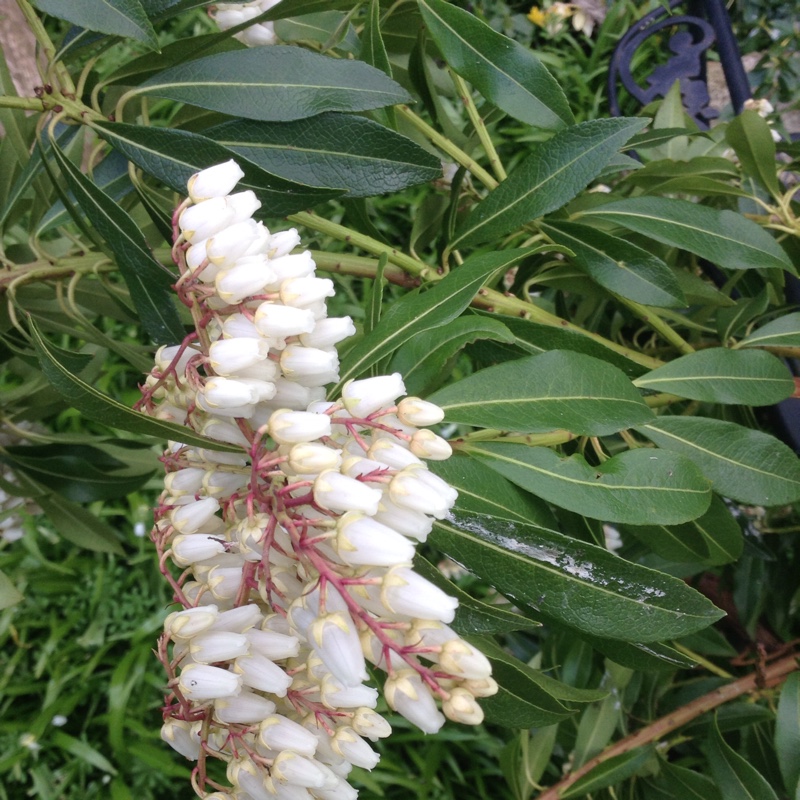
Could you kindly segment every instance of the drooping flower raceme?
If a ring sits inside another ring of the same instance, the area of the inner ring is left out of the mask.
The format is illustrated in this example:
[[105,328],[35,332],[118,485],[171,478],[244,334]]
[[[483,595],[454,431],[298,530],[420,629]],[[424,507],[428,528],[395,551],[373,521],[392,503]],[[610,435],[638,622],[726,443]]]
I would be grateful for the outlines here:
[[[326,401],[324,386],[339,379],[335,344],[355,332],[350,318],[327,318],[326,299],[334,291],[331,281],[317,277],[310,252],[293,253],[300,240],[295,230],[273,233],[251,218],[259,203],[251,192],[231,193],[243,173],[233,161],[198,173],[189,181],[189,198],[176,210],[174,258],[182,274],[175,288],[194,316],[196,330],[178,345],[159,349],[139,408],[155,417],[176,422],[230,447],[224,452],[172,442],[163,458],[167,472],[152,536],[180,609],[169,615],[157,650],[168,674],[162,738],[194,762],[193,786],[203,798],[345,800],[358,794],[345,780],[353,765],[371,770],[379,758],[370,744],[392,731],[375,709],[379,693],[368,685],[367,662],[386,674],[383,692],[389,706],[428,734],[436,732],[447,718],[472,725],[482,721],[476,698],[496,692],[488,660],[450,628],[458,603],[411,568],[416,544],[425,540],[435,519],[447,516],[457,493],[427,468],[426,460],[448,458],[450,445],[425,427],[442,421],[441,409],[421,399],[406,396],[400,374],[347,382],[338,400]],[[209,756],[225,760],[230,789],[209,780],[206,765]],[[169,561],[182,573],[175,579]]]
[[[249,21],[264,13],[280,2],[280,0],[254,0],[253,2],[241,3],[218,3],[210,9],[210,14],[221,30],[225,31]],[[248,26],[234,36],[248,46],[272,45],[278,42],[273,22],[261,22]]]

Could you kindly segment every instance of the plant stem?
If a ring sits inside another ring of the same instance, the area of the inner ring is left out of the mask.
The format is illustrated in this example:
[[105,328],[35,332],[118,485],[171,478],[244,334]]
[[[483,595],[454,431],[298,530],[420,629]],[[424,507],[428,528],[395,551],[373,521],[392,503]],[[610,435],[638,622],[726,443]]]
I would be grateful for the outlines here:
[[702,715],[734,699],[766,687],[774,687],[783,682],[788,675],[799,669],[797,653],[780,659],[762,672],[756,672],[720,687],[657,720],[649,725],[617,742],[538,796],[537,800],[558,800],[564,791],[601,764],[614,757],[659,740],[675,730]]
[[43,99],[38,98],[7,96],[0,96],[0,107],[21,109],[42,112],[46,111],[48,107]]
[[[312,258],[319,269],[331,272],[371,278],[376,278],[379,262],[375,259],[338,253],[330,253],[311,249]],[[419,285],[419,280],[395,265],[387,264],[382,275],[393,284],[411,288]]]
[[687,342],[664,320],[645,306],[634,301],[615,294],[618,301],[627,307],[643,321],[679,351],[683,354],[690,354],[695,352],[695,349]]
[[412,111],[408,106],[398,105],[395,110],[443,152],[452,158],[457,163],[465,168],[490,190],[497,187],[498,181],[472,158],[448,139],[437,131]]
[[462,78],[449,68],[450,75],[459,94],[492,168],[499,181],[504,181],[507,176],[506,172],[492,142],[490,135],[483,120],[478,111],[469,88]]
[[18,5],[30,29],[44,53],[48,63],[55,71],[58,81],[60,90],[68,97],[72,99],[76,98],[76,89],[70,74],[61,62],[55,61],[56,49],[35,10],[27,0],[17,0]]

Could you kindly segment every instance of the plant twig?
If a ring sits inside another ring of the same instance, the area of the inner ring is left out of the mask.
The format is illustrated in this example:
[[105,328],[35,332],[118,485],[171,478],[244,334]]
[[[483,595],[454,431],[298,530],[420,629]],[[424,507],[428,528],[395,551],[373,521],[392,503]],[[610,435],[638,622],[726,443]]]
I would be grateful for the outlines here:
[[661,739],[670,733],[700,716],[736,698],[763,688],[771,688],[783,682],[789,674],[799,669],[798,654],[794,653],[777,661],[762,672],[756,672],[720,687],[657,720],[649,725],[617,742],[538,796],[537,800],[558,800],[564,791],[601,764],[616,756]]

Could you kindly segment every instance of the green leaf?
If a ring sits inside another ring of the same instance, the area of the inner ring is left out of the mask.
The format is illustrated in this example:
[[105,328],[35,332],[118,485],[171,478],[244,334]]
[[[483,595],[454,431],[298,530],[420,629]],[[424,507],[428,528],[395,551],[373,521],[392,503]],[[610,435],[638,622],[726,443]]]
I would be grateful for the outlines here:
[[381,33],[380,26],[381,21],[380,17],[381,13],[379,0],[370,0],[369,14],[362,33],[361,40],[362,44],[359,56],[366,63],[382,71],[391,78],[393,73],[392,68]]
[[24,596],[20,593],[6,574],[0,569],[0,611],[18,604],[24,600]]
[[482,370],[434,393],[429,400],[444,408],[446,420],[487,428],[525,432],[545,432],[561,429],[580,435],[604,435],[638,424],[640,420],[651,419],[653,414],[626,376],[614,367],[602,361],[571,351],[554,350],[539,355],[508,362]]
[[241,448],[216,441],[197,434],[187,427],[157,419],[131,409],[105,395],[73,374],[71,370],[56,358],[32,321],[30,325],[33,342],[42,371],[49,381],[65,399],[85,416],[109,426],[156,438],[162,441],[170,439],[192,446],[229,452],[241,452]]
[[766,351],[754,350],[737,350],[715,347],[682,356],[633,381],[639,388],[674,394],[694,400],[727,404],[740,404],[758,406],[775,404],[792,395],[794,388],[794,382],[787,368],[781,360]]
[[343,190],[335,190],[299,184],[271,174],[239,156],[225,147],[201,135],[180,130],[130,125],[119,123],[97,123],[97,130],[109,143],[146,172],[162,181],[181,195],[186,195],[186,182],[196,172],[234,158],[246,175],[237,185],[237,191],[253,190],[270,215],[279,216],[294,213],[341,194]]
[[795,673],[789,676],[781,689],[775,724],[775,748],[780,768],[787,794],[791,797],[795,797],[800,785],[800,729],[800,674]]
[[781,317],[770,322],[755,330],[738,344],[742,347],[762,347],[766,346],[785,347],[800,347],[800,312],[794,312]]
[[459,228],[450,244],[451,249],[465,248],[497,239],[531,221],[561,207],[573,198],[591,182],[628,139],[647,124],[645,119],[617,118],[592,120],[563,129],[537,147],[505,180],[471,211]]
[[158,345],[183,341],[185,331],[174,304],[174,293],[170,288],[175,279],[154,257],[136,223],[114,200],[98,187],[64,156],[55,141],[51,140],[51,147],[61,172],[81,208],[112,251],[145,330]]
[[598,466],[590,466],[580,454],[564,458],[548,448],[509,443],[486,442],[470,444],[467,452],[478,458],[519,486],[552,503],[593,519],[632,524],[679,524],[701,516],[709,506],[711,494],[701,473],[690,460],[664,450],[644,448],[622,452]]
[[53,745],[65,751],[79,760],[108,774],[114,775],[118,772],[111,763],[101,753],[86,742],[73,737],[59,730],[50,733],[49,738]]
[[137,91],[182,102],[239,117],[268,121],[288,121],[313,116],[326,111],[365,111],[411,100],[406,91],[382,72],[360,61],[326,57],[298,47],[276,45],[215,54],[174,66],[145,81]]
[[37,497],[36,501],[59,535],[73,544],[92,551],[124,555],[118,536],[112,528],[85,508],[70,501],[60,495],[44,495]]
[[722,615],[708,600],[676,578],[623,560],[602,548],[521,523],[475,514],[456,514],[445,520],[435,522],[431,538],[432,544],[516,601],[527,605],[566,625],[595,636],[626,641],[648,642],[691,632],[705,627]]
[[499,320],[471,315],[458,318],[447,324],[427,331],[415,337],[398,351],[391,363],[390,371],[399,371],[403,376],[405,386],[408,394],[415,395],[422,394],[425,389],[433,383],[440,383],[447,372],[445,368],[448,362],[468,344],[478,340],[488,339],[505,342],[514,342],[514,336]]
[[755,297],[745,297],[738,300],[732,306],[720,309],[716,314],[715,326],[721,342],[727,344],[731,338],[740,334],[752,320],[762,315],[767,309],[769,305],[769,286],[764,286]]
[[274,6],[258,18],[263,21],[270,21],[313,14],[331,9],[352,7],[352,0],[284,0]]
[[715,495],[707,512],[698,518],[678,526],[657,525],[643,526],[625,526],[624,531],[629,532],[644,543],[657,554],[668,560],[691,562],[697,561],[710,565],[719,565],[733,562],[741,555],[743,544],[742,530],[722,500]]
[[653,756],[654,750],[652,746],[646,746],[627,751],[604,761],[568,788],[559,794],[559,798],[578,798],[622,782],[642,771]]
[[274,29],[278,39],[285,43],[310,42],[320,45],[323,52],[335,48],[351,53],[357,53],[360,41],[349,21],[355,7],[350,8],[350,14],[329,10],[280,20],[275,23]]
[[342,364],[340,382],[331,392],[332,397],[345,381],[363,374],[373,364],[388,356],[403,344],[419,334],[447,323],[454,319],[467,307],[483,284],[499,271],[508,269],[518,261],[536,250],[536,248],[526,248],[480,254],[468,258],[434,286],[424,293],[413,293],[393,302],[373,331],[358,341],[348,353]]
[[441,164],[437,158],[406,137],[364,117],[333,113],[325,113],[308,119],[281,123],[269,123],[246,120],[233,120],[205,131],[204,135],[242,156],[271,174],[301,184],[345,189],[351,198],[394,192],[415,184],[433,180],[441,176]]
[[775,198],[779,198],[783,193],[777,177],[776,145],[772,137],[771,129],[766,121],[754,110],[746,110],[736,116],[728,123],[725,133],[727,141],[736,153],[745,173],[759,181]]
[[668,245],[684,249],[727,269],[776,268],[795,271],[791,261],[785,252],[770,234],[756,223],[733,211],[716,209],[683,200],[657,197],[639,197],[615,202],[585,211],[584,215],[614,223]]
[[569,247],[576,254],[571,260],[594,279],[597,283],[613,293],[645,305],[672,307],[685,306],[686,302],[674,273],[662,260],[650,253],[622,239],[588,226],[558,220],[540,226],[556,243]]
[[70,0],[66,3],[61,0],[34,0],[34,4],[42,11],[58,18],[66,20],[79,27],[108,34],[122,36],[134,39],[155,50],[159,49],[156,34],[139,0]]
[[715,491],[723,495],[747,504],[770,506],[794,502],[800,499],[800,463],[795,453],[784,444],[768,434],[750,429],[731,422],[701,417],[673,417],[665,416],[637,429],[660,447],[675,451],[693,460],[711,482]]
[[467,80],[490,102],[516,119],[541,129],[555,130],[573,123],[574,119],[563,91],[553,77],[530,49],[496,32],[472,14],[440,0],[419,0],[419,6],[428,31],[453,70]]
[[718,789],[710,778],[700,773],[667,762],[661,764],[661,769],[658,775],[652,782],[657,792],[653,797],[668,800],[723,800]]
[[581,632],[578,636],[599,652],[615,663],[633,670],[642,671],[673,671],[677,669],[690,669],[696,666],[696,662],[690,659],[674,648],[662,642],[653,642],[645,643],[635,642],[631,643],[609,640]]
[[742,798],[742,800],[778,800],[777,796],[763,776],[744,758],[736,753],[723,739],[715,722],[708,744],[709,766],[715,783],[725,798]]

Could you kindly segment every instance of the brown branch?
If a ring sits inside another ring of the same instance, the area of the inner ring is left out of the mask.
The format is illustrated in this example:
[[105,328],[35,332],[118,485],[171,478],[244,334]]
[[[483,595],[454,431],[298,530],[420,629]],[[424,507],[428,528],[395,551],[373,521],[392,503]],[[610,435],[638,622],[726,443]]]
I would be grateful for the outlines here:
[[614,757],[639,747],[656,741],[705,713],[718,707],[729,701],[762,688],[774,687],[783,682],[789,674],[799,669],[798,654],[795,653],[776,662],[763,671],[756,672],[721,687],[697,699],[617,742],[538,796],[537,800],[557,800],[565,790],[590,772],[596,767]]

